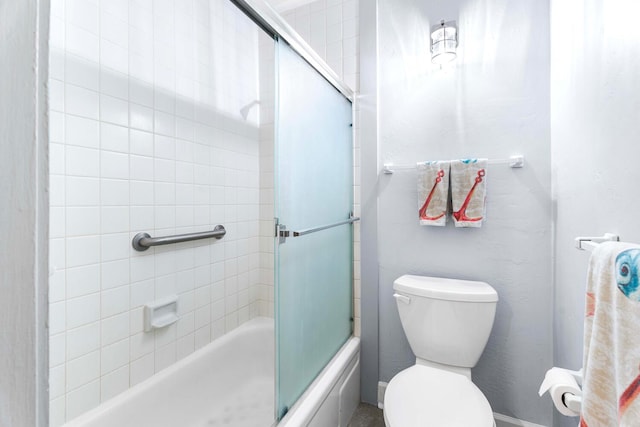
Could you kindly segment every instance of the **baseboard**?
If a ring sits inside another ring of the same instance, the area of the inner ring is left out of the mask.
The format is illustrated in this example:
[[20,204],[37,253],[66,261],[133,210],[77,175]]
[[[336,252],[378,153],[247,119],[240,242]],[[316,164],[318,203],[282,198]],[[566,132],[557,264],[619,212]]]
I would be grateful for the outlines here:
[[538,424],[533,423],[510,417],[502,414],[494,413],[494,418],[496,423],[496,427],[545,427],[545,426]]
[[384,404],[383,406],[385,392],[388,385],[388,383],[386,382],[378,382],[377,402],[379,410],[380,409],[384,409]]

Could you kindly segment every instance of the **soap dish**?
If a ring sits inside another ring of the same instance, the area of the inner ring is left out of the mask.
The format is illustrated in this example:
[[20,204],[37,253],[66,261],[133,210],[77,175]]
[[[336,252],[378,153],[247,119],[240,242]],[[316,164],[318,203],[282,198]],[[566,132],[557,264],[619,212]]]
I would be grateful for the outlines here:
[[166,327],[176,322],[179,318],[177,312],[177,295],[172,296],[155,301],[144,306],[144,328],[145,332],[149,332],[155,329],[158,329]]

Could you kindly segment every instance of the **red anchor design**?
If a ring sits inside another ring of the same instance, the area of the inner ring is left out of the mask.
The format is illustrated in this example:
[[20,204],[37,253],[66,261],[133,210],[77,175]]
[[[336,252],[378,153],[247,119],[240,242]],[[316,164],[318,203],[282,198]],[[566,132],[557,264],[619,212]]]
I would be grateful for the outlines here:
[[622,416],[631,404],[640,394],[640,375],[634,379],[627,388],[621,395],[619,399],[619,416]]
[[421,220],[431,220],[431,221],[440,219],[444,216],[446,212],[444,212],[439,215],[432,217],[427,215],[426,211],[430,203],[435,192],[436,187],[442,180],[445,175],[444,170],[439,170],[437,175],[433,186],[425,202],[419,211],[419,216]]
[[482,220],[482,216],[474,218],[466,217],[466,210],[470,202],[474,192],[478,184],[482,182],[485,175],[485,169],[480,169],[477,173],[474,184],[470,190],[464,202],[459,210],[452,213],[457,222],[466,221],[473,222]]
[[594,316],[595,312],[596,300],[595,294],[593,293],[588,293],[590,292],[586,293],[586,313],[585,317],[589,317]]

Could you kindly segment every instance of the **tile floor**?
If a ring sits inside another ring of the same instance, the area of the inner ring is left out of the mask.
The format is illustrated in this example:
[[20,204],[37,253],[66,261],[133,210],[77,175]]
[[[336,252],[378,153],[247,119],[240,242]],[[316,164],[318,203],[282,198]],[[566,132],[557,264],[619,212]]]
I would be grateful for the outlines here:
[[360,403],[349,424],[348,427],[385,427],[383,411],[372,405]]

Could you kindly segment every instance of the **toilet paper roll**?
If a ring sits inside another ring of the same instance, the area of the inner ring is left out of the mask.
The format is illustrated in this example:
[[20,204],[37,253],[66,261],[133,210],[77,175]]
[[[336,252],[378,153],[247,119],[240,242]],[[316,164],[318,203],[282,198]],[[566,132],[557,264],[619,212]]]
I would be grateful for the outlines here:
[[563,403],[563,395],[566,393],[570,393],[581,397],[582,392],[573,375],[568,370],[556,367],[553,367],[546,372],[545,377],[539,389],[539,395],[541,396],[548,391],[557,410],[562,414],[566,416],[578,416],[581,414],[569,408]]

